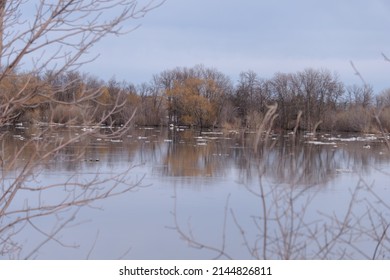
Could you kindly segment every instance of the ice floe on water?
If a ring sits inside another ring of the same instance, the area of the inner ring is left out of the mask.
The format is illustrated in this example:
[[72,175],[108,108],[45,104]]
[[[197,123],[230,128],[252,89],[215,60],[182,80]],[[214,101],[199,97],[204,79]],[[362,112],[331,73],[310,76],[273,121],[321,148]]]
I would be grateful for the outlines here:
[[318,145],[326,145],[333,146],[333,148],[337,148],[340,145],[346,145],[349,143],[361,143],[363,149],[371,149],[375,143],[381,143],[385,141],[385,138],[381,135],[372,134],[352,135],[341,135],[333,136],[329,134],[317,135],[317,138],[313,138],[304,142],[305,144]]
[[315,141],[306,141],[305,143],[309,144],[318,145],[330,145],[337,146],[336,142],[331,142]]
[[206,146],[207,144],[207,139],[204,138],[200,136],[198,137],[194,137],[196,140],[196,145],[201,146]]
[[25,140],[25,139],[26,138],[21,135],[13,135],[13,138],[17,139],[22,141]]
[[231,155],[227,153],[214,153],[211,155],[216,156],[223,157],[227,157]]
[[344,168],[341,168],[334,170],[338,173],[351,173],[355,172],[351,169]]
[[372,134],[366,134],[368,135],[359,136],[345,137],[341,137],[341,135],[338,135],[337,137],[333,137],[325,138],[329,141],[333,141],[350,142],[369,142],[378,141],[381,139],[377,136]]
[[223,132],[219,131],[202,131],[201,134],[204,135],[223,135]]

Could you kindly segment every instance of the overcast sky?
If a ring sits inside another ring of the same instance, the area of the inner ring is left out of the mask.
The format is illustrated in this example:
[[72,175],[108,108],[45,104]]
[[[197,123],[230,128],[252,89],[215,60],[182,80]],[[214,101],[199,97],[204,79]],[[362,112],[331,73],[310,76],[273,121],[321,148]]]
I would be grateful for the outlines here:
[[324,68],[339,74],[341,80],[347,84],[361,83],[351,66],[352,60],[366,81],[374,86],[376,92],[390,86],[390,63],[386,63],[381,55],[382,51],[390,57],[390,0],[329,0],[323,1],[303,0],[168,0],[164,5],[152,11],[139,21],[142,25],[139,29],[122,37],[113,37],[100,42],[94,49],[102,55],[85,69],[89,72],[106,80],[114,76],[119,80],[125,80],[137,84],[150,81],[153,75],[165,70],[181,66],[191,67],[197,64],[215,68],[231,77],[233,82],[237,81],[240,71],[253,70],[262,77],[271,78],[275,72],[296,72],[310,67],[317,69]]

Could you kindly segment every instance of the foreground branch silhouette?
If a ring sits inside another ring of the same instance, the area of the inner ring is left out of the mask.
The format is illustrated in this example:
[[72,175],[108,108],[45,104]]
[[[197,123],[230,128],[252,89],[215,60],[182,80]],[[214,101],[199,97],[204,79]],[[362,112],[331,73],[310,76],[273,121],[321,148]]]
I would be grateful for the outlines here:
[[[69,165],[76,165],[86,157],[82,148],[69,157],[67,151],[76,143],[91,136],[103,139],[120,139],[131,126],[135,111],[129,114],[121,127],[116,127],[111,121],[114,115],[122,111],[127,99],[119,92],[113,100],[101,101],[103,90],[99,85],[95,87],[86,87],[80,76],[68,74],[97,58],[97,54],[89,53],[97,42],[110,35],[123,35],[134,30],[138,25],[130,22],[130,26],[126,23],[140,18],[160,5],[165,1],[95,0],[26,1],[22,0],[8,1],[2,0],[0,5],[0,140],[3,147],[0,154],[0,256],[4,258],[35,258],[39,256],[39,250],[49,242],[55,242],[62,246],[68,247],[58,239],[58,234],[72,223],[81,207],[91,205],[95,202],[126,193],[140,186],[143,178],[131,178],[132,166],[123,171],[108,175],[97,172],[87,180],[80,180],[76,170],[72,176],[60,178],[55,183],[41,182],[40,175],[45,167],[59,160]],[[19,136],[20,143],[15,142],[12,132],[15,128],[15,123],[23,116],[32,122],[34,114],[41,114],[44,111],[46,122],[34,124],[35,132],[27,138]],[[30,251],[25,251],[17,238],[18,234],[27,228],[43,236],[44,240]],[[76,123],[83,123],[84,129],[72,134],[59,137],[60,127],[70,127]],[[43,217],[52,217],[54,221],[53,228],[48,231],[40,227],[36,221]],[[56,124],[59,110],[83,112],[76,116],[61,120],[61,125]],[[7,141],[14,141],[13,149],[8,147]]]

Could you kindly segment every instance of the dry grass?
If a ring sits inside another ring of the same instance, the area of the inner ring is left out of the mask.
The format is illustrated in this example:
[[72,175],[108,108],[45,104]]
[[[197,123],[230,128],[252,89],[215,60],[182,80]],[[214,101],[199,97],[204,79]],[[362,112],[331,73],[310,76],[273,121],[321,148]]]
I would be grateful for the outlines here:
[[82,109],[82,108],[79,107],[75,105],[67,105],[59,104],[52,110],[52,114],[51,121],[55,123],[70,124],[81,124],[85,123],[85,115]]
[[361,132],[366,133],[373,132],[373,130],[376,130],[375,127],[372,114],[367,110],[359,106],[353,107],[347,110],[336,113],[336,118],[335,116],[334,122],[333,129],[337,131],[352,132]]

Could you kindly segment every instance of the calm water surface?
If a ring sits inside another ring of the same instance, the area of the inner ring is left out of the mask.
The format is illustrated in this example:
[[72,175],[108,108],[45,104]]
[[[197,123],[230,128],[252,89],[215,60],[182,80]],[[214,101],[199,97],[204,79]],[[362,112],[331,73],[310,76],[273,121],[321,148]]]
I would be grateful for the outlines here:
[[[288,258],[320,259],[325,258],[389,258],[386,221],[390,221],[390,157],[383,139],[374,135],[352,135],[322,134],[315,137],[303,134],[294,140],[291,135],[277,134],[269,136],[254,149],[253,140],[256,134],[233,131],[213,132],[178,129],[134,128],[121,138],[111,140],[93,136],[84,138],[64,149],[48,161],[35,163],[40,166],[28,180],[30,186],[64,184],[63,188],[37,195],[25,192],[14,199],[12,208],[23,208],[27,201],[59,199],[67,194],[65,185],[70,179],[84,184],[94,179],[97,173],[100,181],[123,173],[127,184],[142,183],[131,191],[45,217],[35,219],[32,225],[27,223],[12,236],[12,243],[18,248],[15,254],[2,254],[0,258],[75,259],[156,259],[269,258],[273,259]],[[8,132],[3,138],[2,156],[13,154],[36,135],[33,128],[19,128]],[[84,128],[57,129],[46,137],[58,138],[79,135]],[[78,214],[48,242],[44,233],[53,233],[60,223],[71,217],[76,210]],[[3,173],[3,186],[19,173],[17,169]],[[18,156],[21,168],[32,152],[32,146]],[[110,188],[115,182],[105,180],[99,187]]]

